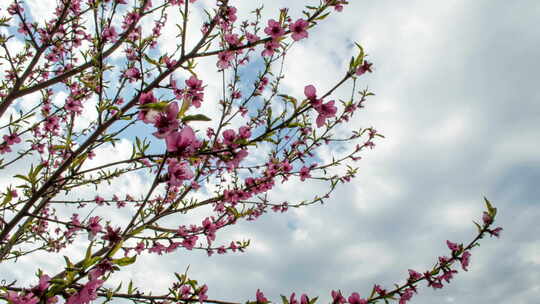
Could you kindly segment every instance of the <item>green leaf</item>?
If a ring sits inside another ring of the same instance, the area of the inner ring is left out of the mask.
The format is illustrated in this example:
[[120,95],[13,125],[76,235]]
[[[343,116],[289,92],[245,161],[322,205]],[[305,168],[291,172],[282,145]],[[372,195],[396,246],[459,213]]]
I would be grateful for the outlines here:
[[283,295],[281,295],[281,297],[283,304],[289,304],[288,299]]
[[478,229],[478,233],[480,233],[482,230],[481,226],[476,222],[474,220],[473,222],[477,228]]
[[136,256],[131,256],[133,257],[126,257],[118,259],[114,259],[113,258],[112,263],[117,265],[120,266],[126,266],[132,264],[136,261]]
[[90,259],[85,259],[82,264],[83,269],[84,268],[87,268],[97,263],[100,259],[100,257],[96,256],[97,257],[88,258]]
[[55,284],[63,284],[65,283],[64,279],[60,278],[54,278],[50,280],[50,283]]
[[35,181],[37,176],[39,173],[45,166],[44,164],[39,164],[35,169],[30,172],[29,176],[31,180]]
[[146,227],[147,226],[143,225],[139,227],[133,231],[130,235],[134,236],[138,234],[146,229]]
[[202,114],[197,114],[193,115],[188,115],[183,117],[182,120],[183,122],[194,121],[210,121],[212,120],[208,117]]
[[163,102],[164,101],[160,102],[154,103],[149,103],[137,106],[141,109],[152,109],[160,111],[165,110],[169,104],[167,102]]
[[122,247],[123,243],[123,241],[119,241],[121,242],[117,243],[109,254],[109,257],[115,256],[113,255]]
[[21,175],[16,175],[13,177],[17,178],[22,179],[28,182],[31,182],[30,179],[25,176]]
[[153,59],[148,56],[149,55],[143,54],[143,58],[148,62],[153,65],[159,65],[159,63]]
[[73,268],[73,264],[69,259],[67,256],[64,256],[65,261],[67,266],[67,268]]
[[191,104],[191,99],[187,98],[186,97],[183,101],[181,106],[177,115],[177,118],[179,118],[183,117],[186,111],[190,108]]
[[359,49],[359,54],[354,63],[355,66],[358,66],[362,64],[365,56],[364,48],[363,50],[362,46],[355,42],[355,44]]
[[292,122],[287,125],[288,128],[303,127],[303,124],[302,124],[298,122]]
[[322,20],[326,18],[330,13],[328,13],[330,12],[326,13],[320,16],[315,18],[315,20]]
[[11,191],[8,190],[2,203],[2,207],[3,206],[7,204],[11,201],[13,197]]
[[133,282],[130,280],[128,287],[128,293],[130,296],[133,292]]
[[287,101],[292,103],[294,103],[292,104],[296,106],[297,102],[297,98],[296,100],[295,98],[288,95],[282,94],[280,94],[277,96],[281,97]]
[[486,206],[488,210],[488,213],[492,219],[494,219],[497,213],[497,208],[494,208],[490,202],[485,196],[484,199]]

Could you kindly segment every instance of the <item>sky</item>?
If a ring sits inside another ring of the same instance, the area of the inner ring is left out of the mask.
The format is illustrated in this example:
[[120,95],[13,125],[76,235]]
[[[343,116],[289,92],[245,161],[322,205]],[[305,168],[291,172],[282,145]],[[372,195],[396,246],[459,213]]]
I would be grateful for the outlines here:
[[[422,286],[410,303],[491,303],[537,303],[540,296],[540,186],[540,94],[538,90],[540,31],[537,26],[540,9],[540,2],[534,0],[512,1],[493,0],[463,1],[353,1],[342,13],[334,14],[310,32],[310,38],[295,45],[289,54],[285,66],[284,88],[299,95],[306,83],[328,88],[342,73],[354,51],[353,41],[360,43],[374,63],[374,72],[361,78],[359,87],[367,87],[377,95],[369,98],[364,109],[355,116],[354,127],[373,127],[386,136],[376,142],[377,147],[363,154],[357,179],[341,186],[325,204],[292,210],[284,214],[269,213],[254,223],[242,223],[225,232],[220,238],[250,239],[252,244],[245,253],[207,257],[205,253],[181,252],[165,257],[143,256],[123,275],[150,289],[161,289],[175,279],[171,271],[183,272],[188,265],[191,277],[207,284],[209,298],[242,302],[253,298],[257,289],[262,289],[269,299],[279,301],[279,294],[302,293],[320,297],[323,303],[329,302],[331,290],[340,289],[347,295],[355,291],[366,297],[375,283],[388,288],[407,279],[407,269],[425,270],[436,262],[437,257],[448,253],[445,240],[467,243],[476,233],[472,220],[479,221],[484,207],[482,197],[487,196],[499,210],[496,224],[505,228],[500,239],[486,238],[472,252],[471,266],[468,272],[461,271],[451,283],[439,291]],[[283,6],[291,6],[291,15],[299,16],[303,1],[279,1],[264,1],[266,14],[270,16]],[[292,196],[316,192],[317,184],[297,183],[280,188],[280,196]],[[234,1],[242,15],[260,1]],[[137,180],[135,185],[125,185],[136,189],[144,181]]]

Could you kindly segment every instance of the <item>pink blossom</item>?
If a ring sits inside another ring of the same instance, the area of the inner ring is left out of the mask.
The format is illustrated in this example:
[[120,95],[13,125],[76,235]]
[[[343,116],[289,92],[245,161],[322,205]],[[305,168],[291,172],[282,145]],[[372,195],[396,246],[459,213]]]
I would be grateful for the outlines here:
[[65,105],[65,109],[74,114],[76,114],[80,115],[82,112],[83,107],[81,102],[82,101],[73,99],[73,97],[69,96],[66,101]]
[[84,287],[78,292],[70,297],[66,302],[66,304],[88,304],[97,298],[97,290],[103,285],[104,281],[96,279],[92,279],[84,285]]
[[195,91],[201,91],[203,90],[202,83],[203,83],[201,79],[200,81],[196,76],[191,76],[190,78],[185,81],[186,85],[191,89]]
[[135,248],[136,253],[137,251],[137,254],[141,254],[141,252],[145,249],[145,245],[143,241],[138,242]]
[[332,290],[331,293],[331,294],[333,301],[332,303],[335,304],[342,304],[346,303],[346,299],[343,296],[341,292],[342,291],[336,291]]
[[448,239],[446,242],[449,249],[454,253],[458,251],[459,251],[459,247],[456,243],[450,242]]
[[400,294],[400,297],[399,304],[404,304],[412,298],[413,294],[413,289],[409,288],[406,288],[404,292]]
[[240,45],[240,42],[238,34],[230,34],[230,33],[224,35],[224,40],[231,46],[235,47]]
[[257,288],[256,295],[256,299],[257,303],[267,303],[269,302],[267,298],[264,296],[263,292],[262,292],[258,289]]
[[224,254],[226,253],[226,249],[223,245],[217,248],[218,255],[219,254]]
[[198,290],[198,294],[199,302],[202,304],[205,300],[209,299],[208,298],[206,294],[206,293],[208,290],[208,288],[206,284],[205,284]]
[[261,56],[269,57],[273,56],[274,53],[277,48],[279,48],[280,44],[276,41],[273,40],[266,42],[264,46],[264,49],[261,54],[263,55]]
[[337,107],[334,106],[335,101],[332,100],[315,108],[315,109],[319,114],[317,118],[316,119],[317,127],[321,127],[325,124],[325,120],[328,118],[335,116],[335,115],[337,111]]
[[496,236],[498,238],[500,236],[500,232],[504,229],[502,227],[498,227],[492,230],[487,230],[488,233],[492,236]]
[[291,30],[293,40],[297,41],[308,37],[308,34],[307,29],[309,25],[309,24],[306,20],[302,19],[299,19],[295,22],[290,24],[289,26],[290,32]]
[[199,147],[200,143],[196,138],[194,132],[192,128],[187,126],[180,131],[176,131],[169,134],[166,138],[167,152],[176,152],[180,153],[187,152],[189,153],[194,151],[195,149]]
[[43,295],[46,290],[50,285],[50,283],[51,277],[45,274],[39,278],[39,282],[38,285],[31,289],[32,293],[38,297]]
[[12,291],[8,291],[6,298],[10,303],[15,304],[35,304],[39,303],[39,298],[35,297],[33,293],[28,293],[24,295],[24,296]]
[[97,233],[102,231],[102,227],[99,223],[99,222],[101,219],[97,216],[93,217],[91,217],[88,222],[88,226],[87,226],[90,231],[90,233],[91,237],[95,236]]
[[377,284],[375,284],[374,287],[375,292],[378,292],[376,293],[383,296],[386,295],[386,290],[381,288],[381,286]]
[[177,65],[177,61],[169,58],[168,56],[164,56],[163,59],[163,63],[164,61],[168,69],[172,69]]
[[187,250],[192,250],[196,244],[197,240],[198,240],[198,236],[194,235],[186,237],[183,241],[182,244]]
[[104,274],[108,272],[113,272],[114,268],[113,264],[108,260],[101,260],[89,273],[89,277],[92,278],[97,278],[104,275]]
[[121,227],[113,228],[111,226],[107,225],[106,228],[106,232],[101,239],[109,241],[110,245],[115,244],[120,241],[121,241],[122,238],[120,234],[121,232]]
[[492,217],[486,212],[484,210],[482,218],[484,224],[487,225],[491,224],[493,221]]
[[459,272],[456,270],[448,270],[443,268],[443,271],[444,273],[438,277],[441,280],[445,280],[448,284],[453,277],[453,273],[454,274]]
[[24,12],[24,8],[20,5],[18,3],[14,2],[7,8],[7,12],[11,15],[15,15],[15,14]]
[[123,51],[126,53],[126,58],[130,61],[134,61],[139,59],[139,53],[138,55],[135,49],[131,48],[127,48]]
[[298,304],[298,301],[297,301],[295,292],[294,292],[290,295],[289,300],[289,304]]
[[247,126],[243,126],[239,128],[239,134],[240,138],[247,139],[251,137],[251,129]]
[[308,167],[304,166],[300,169],[300,177],[301,181],[305,181],[306,179],[311,177],[310,173],[310,169]]
[[231,66],[231,60],[233,59],[234,55],[234,53],[230,51],[223,51],[218,54],[218,61],[217,65],[219,69],[225,69]]
[[103,205],[105,200],[103,200],[105,199],[99,196],[96,196],[95,199],[95,201],[98,206],[102,206]]
[[227,7],[227,8],[225,13],[228,20],[232,22],[235,22],[237,19],[236,13],[237,11],[236,7],[231,6]]
[[264,31],[267,35],[271,36],[274,40],[279,38],[284,35],[285,31],[281,25],[280,23],[273,19],[269,19],[271,20],[268,20],[268,25],[264,30]]
[[189,99],[193,105],[197,108],[199,108],[200,107],[204,97],[204,93],[202,93],[204,89],[202,85],[203,82],[196,77],[195,76],[191,76],[190,78],[185,81],[187,87],[185,91],[184,96],[185,99]]
[[306,85],[304,89],[304,93],[308,100],[313,101],[313,100],[317,100],[316,92],[316,88],[312,85]]
[[410,269],[408,270],[409,274],[409,278],[408,281],[416,281],[422,278],[423,277],[420,273],[415,271],[415,270]]
[[166,111],[159,113],[155,119],[154,125],[158,130],[152,134],[158,138],[165,138],[179,127],[179,123],[177,117],[179,110],[178,104],[175,102],[171,102],[167,107]]
[[180,289],[180,294],[182,298],[184,300],[189,298],[191,293],[191,286],[187,285],[183,285]]
[[254,34],[250,33],[247,32],[245,35],[247,40],[248,40],[249,43],[254,43],[258,41],[259,39],[260,41],[260,37]]
[[307,295],[306,294],[302,294],[300,300],[300,304],[307,304],[309,303],[309,299]]
[[20,143],[21,141],[21,139],[16,133],[12,133],[8,135],[3,135],[3,138],[7,145],[12,145],[16,143]]
[[330,5],[335,7],[334,8],[334,9],[339,12],[342,12],[344,3],[345,4],[348,4],[349,2],[345,0],[325,0],[326,3],[328,3],[332,1],[335,1]]
[[471,255],[469,251],[464,251],[460,259],[462,267],[462,268],[464,271],[468,271],[467,267],[469,266],[470,261],[470,257]]
[[158,242],[155,242],[152,247],[148,251],[151,253],[158,253],[156,254],[161,255],[166,251],[166,247],[162,244]]
[[356,73],[356,75],[360,76],[361,75],[367,72],[372,73],[372,66],[373,64],[365,60],[361,66],[357,68]]
[[124,75],[127,79],[128,77],[129,82],[133,82],[138,80],[141,79],[141,73],[137,67],[130,67],[132,68],[128,68],[124,73]]
[[180,186],[186,180],[188,180],[194,177],[193,173],[186,162],[180,162],[175,159],[170,159],[168,166],[169,184],[176,186]]
[[231,97],[233,99],[238,99],[242,97],[242,93],[238,90],[234,90],[236,91],[232,92]]
[[229,145],[234,145],[234,141],[236,140],[236,134],[234,130],[230,129],[227,130],[226,130],[222,133],[224,140],[224,144]]
[[[152,92],[150,91],[151,92],[141,93],[139,99],[139,105],[143,105],[157,102],[157,100],[154,96]],[[155,120],[155,115],[148,115],[150,114],[148,110],[140,110],[138,114],[138,119],[143,120],[143,122],[148,123],[153,123]]]
[[110,26],[112,27],[108,27],[103,31],[102,36],[103,40],[106,42],[115,42],[118,36],[118,34],[114,26]]
[[241,161],[242,161],[247,157],[249,153],[247,150],[243,149],[235,153],[235,155],[232,160],[228,161],[227,163],[229,172],[238,167]]
[[366,300],[361,298],[359,294],[357,292],[353,292],[349,297],[348,299],[348,303],[353,304],[367,304],[367,302]]
[[122,25],[122,29],[126,29],[132,24],[138,21],[140,17],[140,16],[137,12],[133,11],[135,12],[129,12],[129,13],[125,15]]
[[132,41],[136,41],[139,40],[141,35],[142,30],[143,29],[139,26],[134,29],[136,30],[131,31],[128,36],[128,40]]

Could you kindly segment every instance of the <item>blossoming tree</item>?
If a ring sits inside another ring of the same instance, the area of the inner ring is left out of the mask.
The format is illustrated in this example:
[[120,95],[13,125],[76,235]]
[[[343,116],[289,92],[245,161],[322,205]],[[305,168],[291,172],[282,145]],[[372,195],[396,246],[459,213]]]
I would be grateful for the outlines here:
[[[238,21],[237,10],[231,1],[173,0],[58,0],[51,20],[32,19],[25,1],[13,0],[0,13],[0,60],[3,76],[0,83],[0,111],[2,139],[0,143],[0,168],[2,175],[12,177],[0,195],[0,262],[33,261],[26,258],[43,251],[64,254],[70,248],[83,248],[80,261],[65,255],[65,264],[55,273],[45,273],[36,267],[38,283],[30,287],[2,281],[0,299],[15,304],[25,304],[65,302],[71,304],[89,303],[99,298],[107,300],[126,299],[138,303],[173,302],[228,303],[207,297],[208,286],[179,273],[165,295],[149,295],[132,286],[111,286],[108,281],[143,254],[168,254],[182,250],[203,250],[209,255],[244,251],[250,242],[233,240],[217,244],[216,234],[241,221],[254,221],[269,211],[280,212],[324,202],[341,183],[349,182],[356,174],[354,163],[365,149],[374,147],[379,134],[373,127],[345,132],[344,128],[372,93],[356,88],[363,74],[372,73],[372,66],[361,47],[335,83],[317,87],[307,82],[302,96],[290,96],[280,91],[283,59],[296,42],[308,38],[311,30],[330,14],[342,11],[348,3],[342,0],[324,0],[295,13],[283,8],[272,19],[263,20],[260,7],[251,13],[251,20]],[[466,244],[448,242],[449,256],[440,258],[432,269],[421,271],[410,270],[402,283],[388,289],[375,284],[371,292],[346,295],[337,290],[328,291],[335,303],[380,303],[395,300],[402,304],[411,300],[422,280],[434,288],[441,288],[452,279],[458,267],[467,270],[471,250],[484,235],[498,236],[502,228],[491,228],[497,211],[486,199],[487,208],[477,226],[479,234]],[[325,184],[325,191],[307,199],[280,201],[273,198],[272,190],[290,181]],[[198,60],[213,59],[215,72],[222,76],[222,91],[219,100],[205,99],[206,84],[197,65]],[[106,185],[123,180],[128,184],[135,174],[143,175],[151,181],[144,186],[144,194],[136,197],[121,187],[108,191]],[[160,51],[162,32],[169,21],[177,25],[173,51]],[[350,150],[328,161],[318,157],[319,148],[327,145],[342,145]],[[110,147],[126,140],[133,144],[131,156],[103,155]],[[303,294],[297,298],[294,293],[281,299],[284,304],[313,304],[317,296]],[[352,87],[350,97],[340,101],[333,96],[344,85]],[[194,12],[205,9],[205,20],[199,24],[190,19]],[[197,211],[205,214],[198,223],[183,216]],[[265,303],[270,301],[258,289],[252,302]],[[217,109],[218,115],[211,115],[201,110],[203,103]],[[107,161],[96,166],[92,159],[100,156]],[[181,17],[177,20],[168,20],[171,11]]]

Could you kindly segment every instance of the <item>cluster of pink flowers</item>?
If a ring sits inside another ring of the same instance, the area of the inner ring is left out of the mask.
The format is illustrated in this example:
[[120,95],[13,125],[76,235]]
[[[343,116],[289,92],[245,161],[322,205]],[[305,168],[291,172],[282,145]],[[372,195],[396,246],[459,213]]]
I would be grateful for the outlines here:
[[188,162],[181,162],[174,158],[168,161],[168,165],[169,183],[174,186],[178,186],[182,185],[184,181],[192,179],[194,175],[189,166]]
[[323,103],[322,99],[318,99],[316,93],[316,89],[313,85],[309,85],[304,88],[304,93],[307,98],[310,102],[311,106],[317,111],[318,115],[316,121],[317,127],[322,127],[325,123],[326,119],[334,117],[337,111],[337,107],[334,105],[336,101],[332,100],[326,103]]
[[341,12],[343,9],[344,5],[348,4],[349,2],[345,0],[325,0],[325,4],[326,3],[332,6],[333,6],[336,11]]
[[124,76],[128,79],[130,83],[140,80],[142,77],[142,75],[140,71],[137,67],[130,67],[132,68],[129,68],[124,72]]
[[97,298],[97,290],[103,285],[104,281],[96,278],[93,278],[87,282],[80,291],[68,298],[65,304],[88,304]]
[[182,96],[185,100],[189,100],[194,107],[199,108],[204,98],[204,92],[203,94],[204,89],[202,80],[200,80],[196,77],[195,76],[191,76],[190,78],[185,81],[186,85],[186,88]]
[[104,29],[102,35],[102,39],[106,42],[116,42],[118,35],[114,26],[111,26]]
[[256,92],[257,94],[261,94],[264,90],[267,85],[268,85],[269,81],[270,80],[266,77],[262,77],[260,81],[257,84],[256,82],[257,89],[256,87]]
[[0,144],[0,154],[2,154],[7,153],[12,151],[11,148],[12,145],[17,144],[21,142],[21,139],[16,133],[12,133],[8,135],[3,135],[3,138],[4,142]]
[[[8,291],[5,297],[11,304],[35,304],[40,303],[40,298],[44,296],[47,289],[50,285],[51,278],[47,275],[44,274],[40,276],[38,285],[32,288],[31,288],[29,292],[23,292],[19,293],[12,291]],[[46,298],[45,304],[52,304],[58,302],[58,298],[59,297],[55,296],[50,298]]]
[[[267,25],[267,26],[264,30],[265,33],[273,39],[265,43],[263,53],[262,51],[262,56],[271,57],[274,53],[280,46],[279,42],[281,38],[285,35],[285,29],[280,22],[273,19],[269,19]],[[289,29],[292,34],[291,36],[295,42],[296,41],[309,37],[308,36],[307,28],[309,27],[309,22],[303,19],[299,19],[293,23],[289,23]]]

